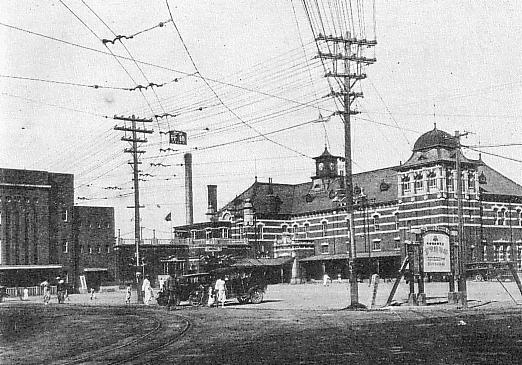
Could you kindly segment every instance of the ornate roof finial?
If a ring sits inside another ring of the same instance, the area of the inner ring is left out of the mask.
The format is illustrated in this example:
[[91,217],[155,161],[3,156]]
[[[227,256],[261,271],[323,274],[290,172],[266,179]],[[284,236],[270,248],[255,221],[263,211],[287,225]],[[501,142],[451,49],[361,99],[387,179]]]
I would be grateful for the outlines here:
[[438,129],[437,128],[436,122],[434,122],[434,130]]

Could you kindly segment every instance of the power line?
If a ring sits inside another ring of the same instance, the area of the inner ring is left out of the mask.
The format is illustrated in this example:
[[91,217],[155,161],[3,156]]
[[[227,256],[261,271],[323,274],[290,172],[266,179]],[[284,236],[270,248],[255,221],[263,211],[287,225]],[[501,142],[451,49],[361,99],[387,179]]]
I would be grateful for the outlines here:
[[[205,83],[220,102],[227,110],[246,126],[263,138],[279,146],[301,155],[305,157],[311,157],[301,152],[291,148],[281,143],[269,138],[264,134],[246,122],[225,103],[212,87],[209,83],[206,78],[202,78]],[[197,73],[201,76],[201,73],[198,68],[183,38],[174,20],[172,15],[168,0],[165,0],[169,14],[175,29],[181,41],[192,64]]]

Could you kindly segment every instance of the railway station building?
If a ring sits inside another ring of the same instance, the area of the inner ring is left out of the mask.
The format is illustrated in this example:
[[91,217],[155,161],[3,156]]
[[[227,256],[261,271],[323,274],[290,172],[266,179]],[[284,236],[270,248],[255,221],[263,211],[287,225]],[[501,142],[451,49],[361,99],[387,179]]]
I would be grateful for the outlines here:
[[366,277],[376,272],[385,277],[395,276],[405,255],[405,243],[413,238],[412,231],[436,229],[448,232],[454,240],[458,225],[456,190],[457,183],[456,156],[460,155],[462,174],[464,234],[467,261],[515,261],[521,270],[522,242],[522,187],[487,164],[481,159],[471,159],[465,156],[453,136],[435,127],[417,138],[411,156],[402,164],[353,175],[354,211],[353,219],[348,218],[344,193],[344,158],[332,155],[326,148],[322,154],[315,158],[315,172],[309,181],[298,184],[283,184],[257,181],[216,213],[218,221],[230,221],[230,237],[234,239],[247,239],[253,256],[271,258],[290,256],[297,258],[302,279],[319,278],[326,272],[333,278],[348,278],[347,264],[351,223],[355,229],[356,258],[355,265],[358,275]]

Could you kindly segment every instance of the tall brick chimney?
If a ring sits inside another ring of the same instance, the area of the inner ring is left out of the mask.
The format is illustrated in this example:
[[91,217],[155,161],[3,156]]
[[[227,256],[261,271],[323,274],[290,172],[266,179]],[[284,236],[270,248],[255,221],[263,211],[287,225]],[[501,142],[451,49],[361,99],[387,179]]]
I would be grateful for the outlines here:
[[217,185],[207,185],[208,193],[208,209],[206,215],[209,216],[210,221],[216,221],[217,219]]
[[192,177],[192,155],[189,153],[184,154],[185,176],[185,197],[186,219],[186,225],[193,225],[193,200]]

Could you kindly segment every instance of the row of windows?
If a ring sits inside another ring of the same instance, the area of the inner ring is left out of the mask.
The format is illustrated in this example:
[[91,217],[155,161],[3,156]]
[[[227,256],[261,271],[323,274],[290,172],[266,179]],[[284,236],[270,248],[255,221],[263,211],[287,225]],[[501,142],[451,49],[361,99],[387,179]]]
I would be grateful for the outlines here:
[[[427,192],[433,191],[437,189],[437,177],[434,171],[428,173],[426,180],[421,173],[415,174],[412,182],[410,176],[404,176],[401,181],[402,189],[403,194],[407,194],[412,192],[412,186],[415,193],[422,192],[425,190],[425,185]],[[468,174],[468,192],[475,192],[475,174]],[[454,191],[455,182],[456,180],[450,174],[446,179],[446,184],[447,188],[450,192]],[[462,183],[463,188],[465,181],[463,178]]]
[[[98,253],[102,253],[102,246],[100,246],[94,247],[89,245],[85,249],[83,245],[81,246],[80,247],[80,253],[87,253],[92,254],[96,252]],[[62,252],[65,253],[69,253],[69,243],[67,240],[63,240],[62,243]],[[105,251],[106,253],[110,253],[110,245],[105,245]]]
[[[371,241],[371,250],[374,251],[381,251],[382,248],[381,243],[382,241],[379,239],[375,239]],[[325,243],[321,245],[320,252],[323,254],[328,254],[329,252],[329,243]],[[401,242],[398,238],[393,241],[393,249],[398,251],[401,247]]]
[[[493,208],[493,209],[495,217],[495,225],[509,225],[513,223],[513,217],[511,217],[511,210],[506,209],[505,207],[499,208]],[[516,215],[514,218],[516,225],[521,226],[522,226],[522,208],[517,208],[515,211]]]
[[103,228],[111,228],[111,223],[109,222],[84,222],[80,221],[79,224],[80,227],[85,226],[83,227],[93,228],[95,227],[100,229]]
[[[102,246],[95,246],[97,247],[92,246],[88,246],[84,247],[83,245],[81,246],[80,247],[80,253],[85,253],[92,254],[96,253],[101,254],[103,250]],[[109,253],[111,252],[110,245],[105,245],[105,253]]]

